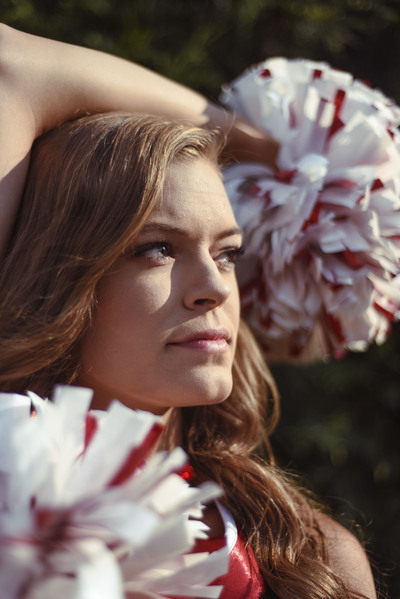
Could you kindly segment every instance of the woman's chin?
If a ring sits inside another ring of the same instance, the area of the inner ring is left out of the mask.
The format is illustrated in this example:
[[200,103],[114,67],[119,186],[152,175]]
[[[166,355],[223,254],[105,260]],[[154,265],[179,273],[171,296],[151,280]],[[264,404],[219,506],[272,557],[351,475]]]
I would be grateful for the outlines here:
[[221,403],[228,398],[232,390],[232,377],[230,376],[223,379],[214,380],[211,378],[203,383],[202,385],[198,384],[194,392],[187,394],[183,399],[183,405],[187,406],[206,405],[212,405]]
[[95,392],[91,408],[106,410],[112,400],[116,399],[130,408],[144,410],[160,415],[164,414],[169,408],[219,404],[229,397],[233,384],[231,371],[226,369],[219,369],[219,371],[202,370],[192,371],[187,370],[183,376],[170,377],[162,384],[155,386],[155,383],[140,387],[129,385],[130,381],[124,381],[125,384],[112,384],[109,380],[107,386],[104,380],[98,380],[93,377],[81,378],[78,384],[92,388]]

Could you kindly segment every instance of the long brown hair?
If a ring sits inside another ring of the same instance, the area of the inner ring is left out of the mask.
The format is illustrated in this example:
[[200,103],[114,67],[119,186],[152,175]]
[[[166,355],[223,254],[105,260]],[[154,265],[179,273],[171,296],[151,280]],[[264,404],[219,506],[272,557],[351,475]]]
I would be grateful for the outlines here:
[[[0,391],[24,392],[27,388],[48,397],[55,383],[74,383],[79,373],[80,345],[91,324],[96,308],[96,288],[100,279],[143,225],[161,194],[167,169],[174,162],[202,157],[216,163],[219,150],[215,135],[200,129],[147,116],[119,114],[90,116],[65,125],[38,140],[34,145],[24,198],[8,254],[0,270]],[[216,480],[225,491],[225,502],[252,546],[268,587],[283,599],[349,599],[355,596],[328,565],[323,536],[317,525],[315,505],[274,463],[267,439],[277,423],[279,409],[275,385],[251,333],[242,322],[233,369],[234,385],[231,396],[219,405],[177,409],[182,427],[182,440],[199,478]]]
[[200,129],[176,124],[151,117],[120,114],[105,114],[85,118],[69,123],[47,134],[34,144],[24,197],[8,255],[0,271],[0,390],[24,392],[28,387],[47,397],[56,382],[72,383],[76,379],[79,368],[79,345],[90,324],[96,302],[96,287],[99,280],[110,267],[145,221],[161,194],[167,169],[170,163],[202,155],[213,162],[217,160],[216,136]]

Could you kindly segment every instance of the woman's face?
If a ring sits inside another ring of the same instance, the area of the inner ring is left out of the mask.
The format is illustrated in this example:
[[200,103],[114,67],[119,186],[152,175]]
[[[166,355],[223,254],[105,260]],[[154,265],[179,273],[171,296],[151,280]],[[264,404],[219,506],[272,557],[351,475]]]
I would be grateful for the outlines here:
[[162,413],[171,406],[187,406],[222,402],[232,389],[232,367],[239,323],[239,299],[235,271],[235,261],[240,253],[242,238],[216,167],[202,159],[194,159],[185,163],[171,165],[167,175],[163,196],[139,234],[101,281],[98,290],[98,308],[93,326],[84,343],[82,354],[82,373],[78,383],[94,389],[94,407],[105,408],[111,399],[117,398],[130,407]]

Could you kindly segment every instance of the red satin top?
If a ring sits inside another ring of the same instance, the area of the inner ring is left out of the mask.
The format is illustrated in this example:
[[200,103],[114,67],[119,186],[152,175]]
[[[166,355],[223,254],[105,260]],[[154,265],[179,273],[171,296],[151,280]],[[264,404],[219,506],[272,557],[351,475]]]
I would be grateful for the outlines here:
[[[261,599],[267,589],[263,578],[261,574],[253,552],[250,546],[245,547],[245,541],[241,534],[238,534],[236,542],[230,554],[228,573],[216,579],[212,584],[224,585],[219,599]],[[197,541],[195,551],[213,551],[213,545],[219,543],[219,548],[223,539],[213,539],[205,541]]]
[[[266,586],[257,563],[253,552],[250,546],[245,547],[245,541],[244,537],[241,533],[237,533],[236,527],[231,519],[229,527],[231,532],[224,537],[204,540],[198,540],[193,551],[196,552],[213,552],[219,550],[231,541],[233,536],[233,545],[230,551],[229,566],[228,573],[214,580],[211,585],[223,585],[223,589],[220,595],[219,599],[262,599],[266,591]],[[219,506],[219,508],[227,529],[226,517],[231,518],[229,514]],[[171,597],[170,599],[179,599]]]

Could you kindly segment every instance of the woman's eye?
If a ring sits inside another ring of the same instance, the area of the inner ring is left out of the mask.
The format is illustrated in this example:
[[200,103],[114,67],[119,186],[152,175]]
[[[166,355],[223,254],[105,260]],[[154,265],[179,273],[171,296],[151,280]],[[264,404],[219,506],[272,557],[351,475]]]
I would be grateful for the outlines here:
[[234,267],[237,262],[243,255],[245,251],[244,245],[238,248],[231,248],[226,250],[220,254],[219,254],[217,258],[218,266],[220,270],[230,270]]
[[171,244],[168,242],[162,241],[158,241],[141,245],[133,248],[131,252],[132,257],[144,258],[148,258],[156,262],[164,262],[168,259],[172,257],[173,253]]

